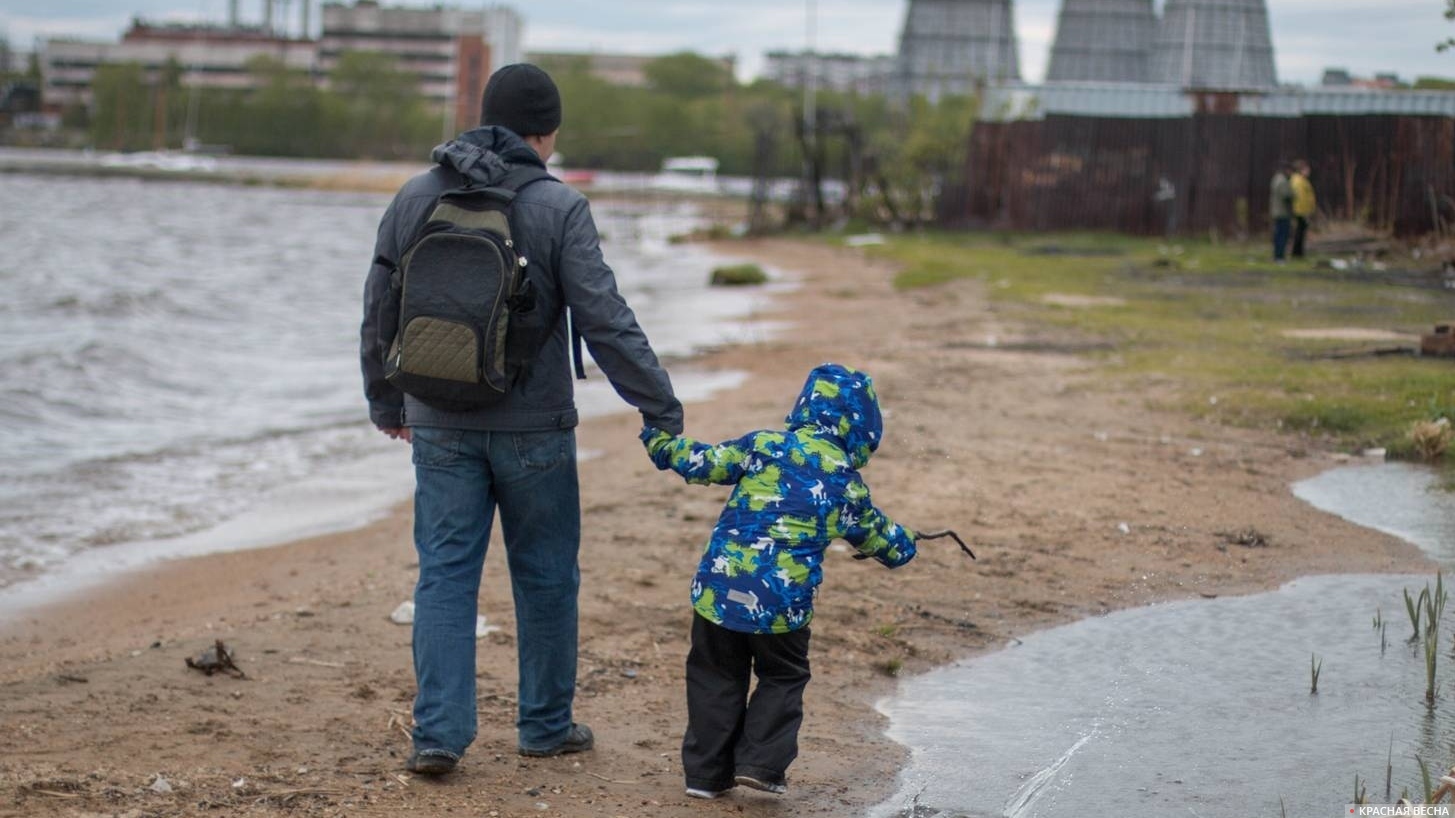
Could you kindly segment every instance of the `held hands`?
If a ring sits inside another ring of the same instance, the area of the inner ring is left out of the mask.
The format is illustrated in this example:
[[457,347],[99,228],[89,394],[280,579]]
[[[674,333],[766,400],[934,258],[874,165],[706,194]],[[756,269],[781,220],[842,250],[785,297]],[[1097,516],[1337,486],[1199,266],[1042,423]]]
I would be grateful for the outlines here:
[[412,443],[412,432],[409,427],[387,428],[380,427],[379,431],[394,440],[401,440],[406,443]]

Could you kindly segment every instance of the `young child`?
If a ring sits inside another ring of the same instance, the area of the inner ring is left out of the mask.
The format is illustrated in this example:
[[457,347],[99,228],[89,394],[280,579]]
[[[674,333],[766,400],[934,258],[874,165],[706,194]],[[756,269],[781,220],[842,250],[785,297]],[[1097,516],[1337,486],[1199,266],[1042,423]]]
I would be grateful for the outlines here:
[[[686,669],[688,720],[682,752],[688,796],[713,799],[739,784],[773,793],[786,793],[786,769],[796,757],[804,688],[809,680],[809,627],[825,549],[837,537],[857,547],[859,559],[871,557],[893,569],[915,557],[917,533],[892,522],[871,504],[869,490],[857,472],[879,446],[883,420],[870,376],[840,365],[824,364],[811,372],[783,431],[760,431],[714,446],[646,427],[641,436],[656,467],[675,471],[692,484],[736,484],[706,548],[692,586],[694,617]],[[758,685],[749,699],[750,674],[757,674]]]

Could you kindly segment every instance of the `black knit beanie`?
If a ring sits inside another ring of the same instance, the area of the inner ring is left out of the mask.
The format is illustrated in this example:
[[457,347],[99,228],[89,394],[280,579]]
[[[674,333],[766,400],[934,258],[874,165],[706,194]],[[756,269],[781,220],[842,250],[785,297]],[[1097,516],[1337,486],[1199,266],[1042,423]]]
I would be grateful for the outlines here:
[[544,136],[555,132],[560,126],[562,119],[562,106],[557,86],[546,72],[532,64],[518,63],[502,67],[491,76],[483,93],[481,119],[481,126],[495,125],[506,127],[520,136]]

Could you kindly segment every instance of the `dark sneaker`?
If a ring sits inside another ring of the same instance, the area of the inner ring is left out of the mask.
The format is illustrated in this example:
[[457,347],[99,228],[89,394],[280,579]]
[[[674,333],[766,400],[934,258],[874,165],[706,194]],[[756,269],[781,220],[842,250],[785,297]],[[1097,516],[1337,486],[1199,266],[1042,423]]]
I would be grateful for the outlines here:
[[786,781],[780,780],[775,781],[748,775],[739,774],[734,777],[737,784],[773,794],[784,794],[787,790]]
[[406,770],[416,774],[428,776],[437,776],[446,774],[454,770],[457,764],[457,759],[448,755],[433,753],[422,754],[417,751],[413,751],[406,761],[405,766]]
[[565,739],[553,747],[541,749],[518,747],[519,755],[531,757],[552,757],[591,750],[594,745],[594,738],[591,729],[583,724],[572,724]]

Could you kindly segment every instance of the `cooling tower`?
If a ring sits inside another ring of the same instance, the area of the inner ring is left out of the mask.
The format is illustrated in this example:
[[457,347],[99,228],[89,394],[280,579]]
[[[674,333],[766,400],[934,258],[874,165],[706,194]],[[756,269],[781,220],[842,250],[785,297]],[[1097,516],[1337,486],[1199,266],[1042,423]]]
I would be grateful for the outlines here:
[[923,94],[935,101],[945,95],[970,93],[978,82],[1016,81],[1020,79],[1012,0],[911,0],[900,40],[900,88],[907,93]]
[[1167,0],[1153,50],[1152,76],[1155,81],[1174,83],[1186,88],[1225,90],[1265,89],[1276,86],[1277,82],[1267,9],[1265,0]]
[[1047,82],[1087,81],[1108,82],[1148,82],[1151,78],[1151,56],[1158,23],[1151,0],[1063,0],[1059,17],[1056,37],[1046,78]]

